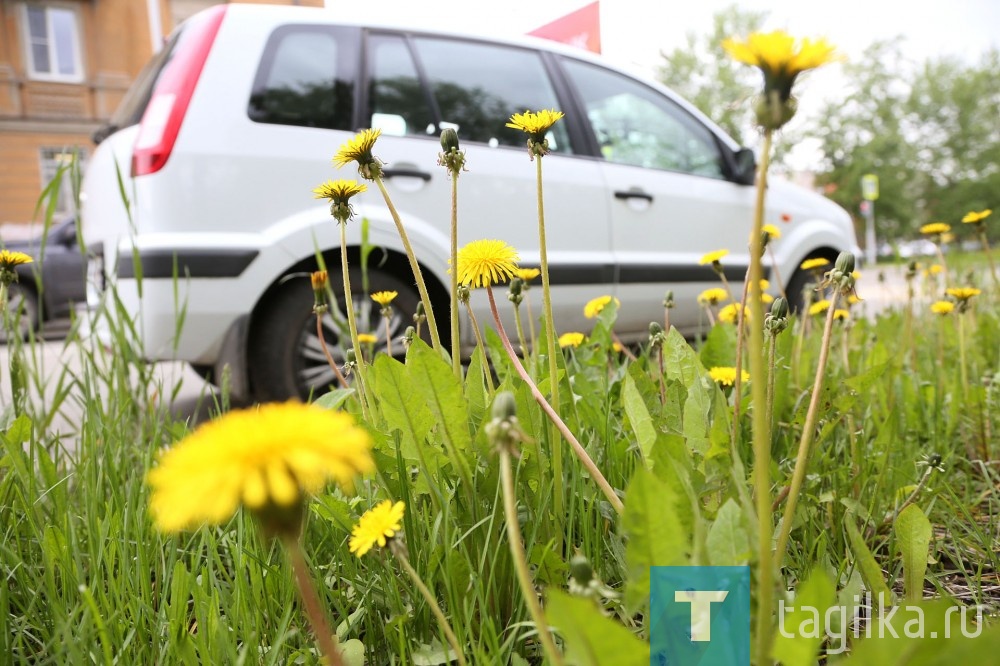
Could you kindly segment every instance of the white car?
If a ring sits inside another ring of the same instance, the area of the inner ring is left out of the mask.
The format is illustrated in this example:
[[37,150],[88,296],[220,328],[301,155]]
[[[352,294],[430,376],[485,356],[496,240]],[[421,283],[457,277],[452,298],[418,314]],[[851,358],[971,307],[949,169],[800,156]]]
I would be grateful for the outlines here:
[[[437,164],[440,130],[456,127],[469,169],[459,179],[459,244],[483,238],[500,238],[518,249],[524,266],[538,265],[536,174],[520,131],[504,127],[512,113],[557,108],[566,114],[550,131],[551,153],[543,159],[546,232],[558,330],[590,330],[582,306],[595,296],[614,295],[621,301],[616,331],[625,342],[645,339],[650,321],[662,321],[662,301],[668,288],[676,295],[672,323],[687,334],[699,326],[698,292],[719,283],[711,269],[698,263],[704,253],[727,247],[726,274],[738,290],[746,270],[754,193],[754,158],[702,114],[671,91],[574,48],[531,38],[502,40],[348,20],[337,10],[226,4],[206,9],[181,25],[138,78],[108,127],[101,131],[84,179],[83,228],[88,245],[103,247],[104,269],[140,333],[143,352],[150,360],[183,359],[205,373],[229,365],[234,393],[264,401],[324,391],[335,381],[318,344],[309,278],[319,250],[339,285],[339,231],[325,201],[315,199],[311,190],[328,179],[359,178],[354,168],[334,169],[330,158],[359,128],[381,128],[374,154],[385,162],[385,182],[423,268],[443,340],[448,338],[451,182],[445,169]],[[363,304],[371,332],[384,339],[385,327],[367,293],[385,289],[399,291],[390,335],[401,335],[419,299],[398,234],[377,187],[355,199],[356,219],[347,227],[356,303]],[[849,214],[816,193],[774,179],[767,195],[767,221],[781,228],[770,279],[786,286],[802,283],[801,260],[858,250]],[[370,228],[367,290],[363,290],[359,258],[363,218]],[[485,293],[474,293],[472,303],[480,322],[490,321]],[[474,346],[474,334],[463,315],[462,346],[467,355]],[[334,349],[342,330],[328,319],[324,332]]]

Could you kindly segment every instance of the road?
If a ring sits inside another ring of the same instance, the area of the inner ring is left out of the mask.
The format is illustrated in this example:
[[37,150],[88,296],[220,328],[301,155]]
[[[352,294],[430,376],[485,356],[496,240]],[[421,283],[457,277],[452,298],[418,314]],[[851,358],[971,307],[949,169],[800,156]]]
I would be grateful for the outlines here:
[[[55,396],[75,380],[82,381],[84,361],[78,344],[65,342],[69,328],[68,321],[48,325],[40,341],[25,347],[34,399],[44,395],[45,405],[52,405]],[[153,383],[159,386],[156,399],[169,401],[168,407],[173,414],[194,424],[203,420],[210,414],[217,396],[217,389],[207,383],[184,362],[162,362],[153,365]],[[880,268],[884,279],[879,279],[876,270],[866,271],[858,285],[858,292],[863,300],[857,307],[862,315],[871,316],[887,308],[905,303],[907,289],[902,270],[894,268]],[[49,425],[46,435],[61,438],[66,446],[73,446],[83,411],[78,392],[72,387]],[[7,346],[0,346],[0,413],[10,404],[10,391]],[[110,359],[110,350],[94,352],[106,362]]]

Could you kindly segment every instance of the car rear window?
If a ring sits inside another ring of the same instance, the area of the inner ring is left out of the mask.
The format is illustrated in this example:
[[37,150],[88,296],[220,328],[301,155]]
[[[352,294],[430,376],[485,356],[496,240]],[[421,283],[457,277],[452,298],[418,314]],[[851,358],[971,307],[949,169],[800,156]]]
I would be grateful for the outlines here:
[[181,24],[164,45],[147,63],[126,93],[110,120],[110,125],[116,130],[139,124],[142,118],[160,76],[178,49],[182,48],[184,29],[187,24]]
[[344,28],[320,26],[281,26],[271,35],[265,48],[256,76],[248,107],[248,116],[256,122],[343,130],[351,130],[354,101],[354,83],[357,59],[356,37]]

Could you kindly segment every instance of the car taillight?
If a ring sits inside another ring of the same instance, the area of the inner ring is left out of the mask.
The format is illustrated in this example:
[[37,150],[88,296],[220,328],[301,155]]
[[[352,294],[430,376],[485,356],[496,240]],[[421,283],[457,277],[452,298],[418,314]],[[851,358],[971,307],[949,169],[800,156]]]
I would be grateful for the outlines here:
[[165,165],[173,148],[194,90],[227,9],[227,5],[217,5],[206,10],[192,18],[158,80],[143,116],[133,152],[131,173],[133,177],[155,173]]

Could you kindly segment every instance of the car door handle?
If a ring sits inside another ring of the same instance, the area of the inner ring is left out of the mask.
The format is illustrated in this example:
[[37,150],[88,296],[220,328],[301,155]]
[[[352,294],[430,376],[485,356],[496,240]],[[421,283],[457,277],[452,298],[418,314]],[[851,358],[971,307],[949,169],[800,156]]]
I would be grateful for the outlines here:
[[642,191],[629,190],[631,191],[618,191],[614,192],[614,197],[621,200],[636,199],[642,199],[652,204],[653,196]]
[[418,178],[426,182],[430,181],[432,177],[430,173],[414,169],[398,168],[400,169],[383,169],[382,174],[383,178],[403,177]]

